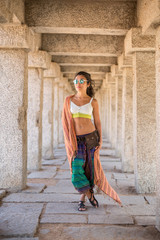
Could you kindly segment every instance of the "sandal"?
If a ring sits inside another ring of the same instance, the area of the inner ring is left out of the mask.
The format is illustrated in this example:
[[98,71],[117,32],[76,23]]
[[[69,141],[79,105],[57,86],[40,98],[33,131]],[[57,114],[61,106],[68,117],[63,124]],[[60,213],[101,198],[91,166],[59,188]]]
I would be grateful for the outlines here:
[[[91,198],[89,200],[92,205],[93,206],[97,208],[98,206],[99,208],[99,203],[98,202],[95,198],[94,196],[94,192],[91,188],[90,190],[91,194]],[[93,195],[93,200],[91,200],[92,198]],[[96,202],[96,203],[95,204],[95,202]]]
[[85,211],[86,209],[86,205],[85,207],[84,201],[80,201],[78,205],[78,211]]

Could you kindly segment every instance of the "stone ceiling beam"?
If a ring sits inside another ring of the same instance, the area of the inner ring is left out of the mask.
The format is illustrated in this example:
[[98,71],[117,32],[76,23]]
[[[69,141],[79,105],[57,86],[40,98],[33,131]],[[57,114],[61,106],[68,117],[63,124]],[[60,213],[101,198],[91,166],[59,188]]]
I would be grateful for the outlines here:
[[84,56],[54,56],[53,54],[52,59],[52,61],[57,62],[59,64],[69,63],[74,64],[74,63],[79,64],[83,64],[81,63],[86,64],[117,64],[117,58],[115,57],[106,57],[100,56],[102,57],[96,56],[98,57]]
[[90,66],[92,67],[88,66],[82,66],[84,67],[78,66],[61,66],[61,71],[66,73],[67,72],[75,72],[75,73],[80,71],[93,72],[109,72],[110,68],[111,67],[102,67],[92,66],[94,67]]
[[64,28],[66,27],[71,28],[75,28],[112,29],[129,29],[135,26],[136,1],[104,1],[88,0],[86,5],[86,0],[60,0],[62,1],[56,0],[25,0],[25,8],[26,24],[31,27],[38,27],[38,31],[41,32],[40,27],[42,27],[42,33],[45,27],[51,28],[60,27]]
[[70,34],[72,35],[62,34],[42,34],[42,49],[51,53],[49,54],[53,54],[58,53],[62,56],[62,53],[66,55],[75,53],[77,54],[81,53],[82,54],[95,54],[99,55],[102,54],[102,56],[115,56],[120,55],[123,51],[123,49],[124,37],[120,36],[110,36],[88,35],[76,35]]
[[[103,79],[105,75],[105,73],[101,73],[103,74],[91,74],[91,78],[94,80],[96,80]],[[73,73],[63,73],[63,76],[73,80],[75,76],[75,74]]]

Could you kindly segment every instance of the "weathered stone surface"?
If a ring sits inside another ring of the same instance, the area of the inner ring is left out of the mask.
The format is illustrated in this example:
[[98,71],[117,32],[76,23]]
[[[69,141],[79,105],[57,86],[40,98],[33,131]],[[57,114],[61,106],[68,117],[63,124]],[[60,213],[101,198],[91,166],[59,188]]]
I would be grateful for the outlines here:
[[61,169],[64,170],[69,170],[69,164],[68,159],[63,165],[62,167],[61,165]]
[[5,190],[0,190],[0,198],[1,200],[4,196],[5,198],[6,192]]
[[125,205],[138,205],[136,206],[141,205],[145,204],[144,205],[146,204],[146,202],[143,196],[135,195],[131,196],[127,196],[126,194],[126,196],[122,195],[120,198],[124,206]]
[[26,188],[26,189],[21,191],[21,192],[26,193],[38,193],[42,192],[45,187],[45,184],[33,183],[27,183]]
[[80,194],[67,194],[67,198],[65,194],[55,193],[57,194],[48,193],[50,194],[44,193],[31,193],[33,194],[27,193],[13,193],[8,196],[3,198],[2,201],[5,202],[25,202],[45,202],[75,202],[79,201],[80,197]]
[[155,49],[155,36],[149,35],[142,35],[142,30],[139,26],[139,28],[133,28],[128,31],[126,35],[124,43],[125,49],[125,55],[127,55],[137,51],[154,51]]
[[49,158],[49,160],[53,158],[53,135],[52,131],[53,131],[52,127],[53,123],[53,101],[53,79],[51,78],[45,78],[44,75],[45,70],[43,73],[43,102],[42,121],[42,155],[43,159],[48,160]]
[[41,224],[46,223],[87,223],[87,216],[74,214],[70,215],[72,214],[44,214],[41,219],[40,222]]
[[137,225],[144,225],[142,226],[150,225],[154,225],[155,227],[156,221],[156,217],[154,216],[135,216],[134,219],[135,217],[135,221]]
[[22,237],[17,237],[15,238],[1,238],[1,240],[39,240],[39,238],[37,237],[33,238],[35,237],[31,238],[27,238],[27,237],[22,238],[24,237],[20,238]]
[[155,215],[156,213],[155,205],[152,205],[147,204],[143,205],[136,205],[138,206],[134,205],[130,206],[126,206],[126,210],[128,214],[133,215],[145,215],[143,216],[148,215]]
[[103,162],[101,163],[104,170],[110,170],[108,171],[113,170],[111,171],[116,170],[121,170],[121,162]]
[[97,54],[101,54],[104,56],[111,56],[113,57],[122,52],[123,47],[123,43],[124,37],[120,36],[109,36],[89,35],[85,35],[69,34],[71,35],[63,34],[53,34],[55,35],[49,34],[43,34],[42,37],[42,49],[51,53],[52,54],[59,53],[63,53],[68,55],[68,53],[88,53],[86,54],[92,53]]
[[42,95],[43,83],[42,85],[43,77],[43,70],[41,69],[32,68],[28,68],[28,98],[27,119],[27,134],[28,132],[27,139],[27,169],[30,170],[39,170],[41,167],[41,158],[42,140],[41,136],[42,116],[42,103],[41,98],[42,100]]
[[[74,235],[76,239],[77,240],[82,240],[84,239],[89,240],[93,239],[94,240],[98,239],[105,240],[116,240],[145,240],[152,240],[150,239],[158,240],[160,237],[160,233],[154,228],[156,227],[151,226],[143,228],[139,226],[135,227],[131,226],[108,226],[102,225],[104,226],[92,225],[81,225],[79,224],[75,226],[69,226],[58,224],[54,224],[54,229],[53,226],[47,226],[47,230],[51,231],[47,234],[48,239],[52,239],[54,235],[54,240],[58,240],[71,239]],[[46,229],[46,225],[41,225],[41,230]],[[43,239],[44,235],[45,234],[38,236]]]
[[46,52],[44,51],[40,51],[40,50],[36,52],[29,52],[28,57],[28,65],[31,69],[31,67],[36,68],[40,68],[45,69],[50,67],[51,60],[51,56]]
[[49,192],[53,193],[55,192],[56,193],[76,193],[77,191],[74,187],[70,179],[69,180],[67,179],[63,180],[59,180],[57,184],[55,185],[57,186],[48,186],[44,191],[44,193],[51,193]]
[[49,203],[46,205],[45,214],[53,213],[55,214],[59,213],[63,213],[66,214],[64,213],[77,214],[75,213],[79,214],[83,214],[81,215],[86,214],[84,215],[89,214],[94,214],[101,215],[106,214],[103,205],[99,206],[97,209],[92,207],[88,202],[85,204],[87,208],[87,211],[81,211],[83,212],[78,211],[78,203]]
[[70,179],[71,182],[71,175],[70,171],[66,171],[62,172],[59,171],[55,177],[55,179]]
[[55,158],[56,159],[46,160],[42,160],[42,164],[43,166],[48,165],[54,165],[58,166],[63,164],[66,159],[66,157],[62,158],[62,157],[57,159]]
[[[1,113],[0,122],[0,137],[1,141],[0,162],[0,188],[7,189],[14,191],[21,189],[25,186],[26,182],[26,178],[27,168],[26,164],[27,162],[27,147],[26,143],[27,135],[27,123],[26,118],[27,104],[27,90],[28,86],[27,79],[27,73],[28,69],[27,60],[27,53],[22,49],[0,49],[0,74],[1,78],[0,83],[0,89],[1,93],[0,98],[0,115]],[[1,36],[0,41],[12,41],[13,35],[11,38],[9,37],[14,31],[14,27],[7,37]],[[20,30],[18,25],[17,34],[23,34],[24,32],[24,28]],[[0,36],[5,27],[1,25],[0,29]],[[22,43],[24,41],[21,39]],[[7,44],[7,48],[9,47]],[[14,45],[14,39],[13,42]]]
[[96,215],[89,215],[88,218],[88,223],[93,224],[120,224],[118,225],[125,224],[134,224],[132,217],[128,215],[119,215],[107,214],[109,215],[104,215],[96,217],[98,216]]
[[48,171],[47,169],[45,170],[43,166],[43,169],[40,171],[36,171],[31,173],[26,177],[29,178],[53,178],[56,174],[56,168],[53,168]]
[[[40,0],[38,6],[35,1],[27,0],[25,4],[25,9],[26,21],[27,25],[32,26],[37,26],[54,28],[56,27],[65,28],[63,27],[76,28],[83,28],[118,29],[129,29],[135,25],[135,8],[136,6],[135,1],[118,1],[120,2],[114,1],[110,2],[106,1],[98,1],[100,2],[90,0],[85,4],[76,0],[74,2],[70,0],[66,2],[65,0],[62,1],[61,4],[55,0],[46,2],[44,0]],[[98,9],[97,13],[95,15],[95,9]],[[81,15],[79,16],[80,11]],[[118,10],[121,9],[121,11]]]
[[105,155],[110,155],[114,156],[115,154],[115,150],[113,149],[100,149],[100,155],[104,156]]
[[[83,70],[87,72],[92,72],[92,75],[95,71],[95,73],[100,72],[107,72],[111,69],[107,66],[93,66],[87,65],[89,66],[83,66]],[[63,73],[78,72],[82,70],[82,66],[61,66],[61,70]]]
[[146,200],[150,203],[148,204],[155,205],[156,205],[156,200],[157,200],[156,196],[153,196],[145,195]]
[[0,228],[1,230],[0,235],[3,236],[21,236],[25,235],[33,237],[36,231],[38,225],[39,217],[41,213],[43,206],[43,204],[35,204],[33,203],[21,204],[9,203],[11,204],[5,203],[3,203],[3,204],[0,209],[1,209],[0,214]]

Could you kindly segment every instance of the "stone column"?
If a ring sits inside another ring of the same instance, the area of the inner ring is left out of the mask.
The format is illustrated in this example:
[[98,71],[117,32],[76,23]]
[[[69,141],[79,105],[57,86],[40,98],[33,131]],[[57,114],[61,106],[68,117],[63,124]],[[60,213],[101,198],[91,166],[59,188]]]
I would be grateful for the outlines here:
[[27,175],[27,116],[28,94],[28,50],[32,47],[29,44],[31,35],[28,27],[24,25],[0,25],[0,94],[0,144],[0,188],[6,189],[9,191],[15,191],[23,189],[26,185]]
[[63,102],[64,104],[63,98],[64,100],[64,83],[63,78],[62,76],[59,84],[59,144],[63,143],[63,129],[61,121],[62,116]]
[[43,152],[43,159],[53,159],[54,157],[54,114],[54,100],[55,96],[54,91],[54,80],[58,73],[57,74],[58,70],[60,73],[59,67],[57,63],[51,62],[50,67],[49,69],[45,70],[44,71],[44,84],[43,90],[44,94],[43,109]]
[[115,87],[116,93],[115,91],[116,97],[116,103],[115,110],[116,114],[115,123],[115,131],[116,151],[116,155],[120,157],[121,157],[122,143],[122,80],[123,80],[122,76],[122,72],[120,71],[119,70],[117,65],[112,65],[111,68],[111,72],[112,76],[115,80]]
[[154,192],[156,188],[156,176],[157,178],[156,169],[156,110],[156,96],[155,65],[155,37],[150,35],[151,36],[143,36],[141,33],[141,28],[132,28],[127,34],[125,40],[125,54],[133,54],[133,116],[133,137],[134,165],[135,175],[136,189],[138,193],[147,193]]
[[37,52],[30,52],[28,58],[28,67],[29,65],[28,74],[28,105],[27,118],[28,140],[28,158],[27,165],[29,170],[38,170],[41,168],[42,150],[42,117],[43,95],[43,69],[45,69],[50,66],[51,57],[49,54],[44,51],[39,51]]
[[59,85],[60,79],[61,78],[57,77],[55,78],[54,79],[54,110],[53,114],[54,114],[53,118],[54,126],[54,148],[58,148],[59,138]]
[[156,227],[160,232],[160,183],[159,185],[160,181],[160,26],[157,30],[156,35],[156,56],[155,60],[156,72],[156,159],[157,177],[156,181],[157,195],[157,200],[156,205],[157,203],[156,210]]
[[125,57],[123,53],[118,59],[118,65],[120,70],[122,70],[123,74],[122,98],[122,170],[125,172],[132,172],[134,171],[133,152],[133,80],[132,61],[132,57]]
[[107,121],[108,121],[107,126],[109,139],[113,147],[115,148],[115,116],[116,118],[115,111],[115,103],[116,105],[115,98],[115,81],[113,77],[112,78],[111,73],[107,73],[106,76],[107,83],[108,89],[107,88],[108,95],[107,99],[108,97],[107,112],[107,116],[108,114]]

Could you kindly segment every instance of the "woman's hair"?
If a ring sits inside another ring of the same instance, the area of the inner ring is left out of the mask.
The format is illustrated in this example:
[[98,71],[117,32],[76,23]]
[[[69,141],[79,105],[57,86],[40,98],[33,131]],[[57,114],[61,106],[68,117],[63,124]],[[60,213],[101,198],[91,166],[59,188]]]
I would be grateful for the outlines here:
[[88,96],[93,97],[95,93],[94,94],[94,90],[92,84],[95,85],[94,80],[91,79],[91,75],[89,73],[82,71],[81,71],[75,74],[75,79],[76,77],[76,76],[81,75],[83,75],[87,80],[87,84],[90,83],[90,84],[89,88],[88,86],[86,91],[87,95],[90,95]]

